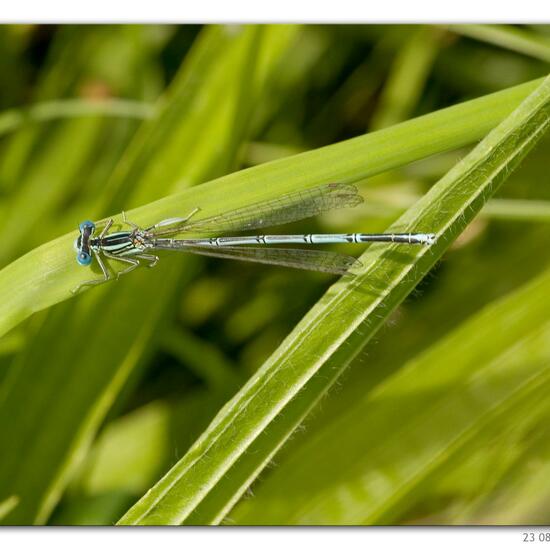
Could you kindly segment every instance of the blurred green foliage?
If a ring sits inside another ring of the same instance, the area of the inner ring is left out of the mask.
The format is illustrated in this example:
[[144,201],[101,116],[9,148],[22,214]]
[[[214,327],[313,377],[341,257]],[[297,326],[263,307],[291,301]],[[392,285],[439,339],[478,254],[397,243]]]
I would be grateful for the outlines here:
[[[0,338],[0,520],[8,524],[113,524],[126,514],[126,522],[165,522],[261,524],[548,523],[550,490],[543,481],[550,466],[547,432],[550,350],[547,225],[550,218],[550,190],[546,188],[550,139],[544,137],[517,170],[516,165],[547,127],[548,113],[544,86],[537,90],[540,105],[521,103],[540,83],[549,70],[550,32],[545,26],[466,26],[5,26],[0,26],[0,266],[1,326],[12,329]],[[99,219],[133,209],[138,223],[184,214],[194,206],[220,211],[295,189],[333,180],[357,182],[367,202],[353,211],[339,211],[293,226],[290,231],[382,231],[397,219],[441,223],[442,245],[432,257],[402,253],[413,275],[401,277],[381,248],[371,247],[361,261],[377,259],[361,280],[363,289],[334,285],[328,275],[167,254],[153,271],[142,270],[73,299],[67,290],[90,275],[74,263],[74,229],[82,219]],[[506,127],[485,150],[469,150],[504,118]],[[133,506],[153,485],[159,497],[147,513]],[[154,513],[164,497],[174,514]],[[219,449],[209,444],[217,428],[223,432]],[[482,102],[441,110],[479,96]],[[488,201],[497,184],[509,175],[509,181]],[[311,365],[312,381],[302,381]]]

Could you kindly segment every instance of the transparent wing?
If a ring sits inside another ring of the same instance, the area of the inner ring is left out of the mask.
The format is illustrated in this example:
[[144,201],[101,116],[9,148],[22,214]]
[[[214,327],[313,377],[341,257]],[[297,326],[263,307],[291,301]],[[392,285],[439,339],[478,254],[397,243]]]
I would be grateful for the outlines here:
[[346,274],[351,267],[356,268],[362,265],[356,258],[349,256],[329,251],[276,248],[242,247],[235,247],[225,246],[221,247],[199,246],[193,246],[186,244],[184,240],[167,243],[156,243],[154,249],[176,249],[201,255],[289,267],[313,271],[317,271],[338,274]]
[[355,206],[363,202],[363,198],[359,195],[356,187],[350,184],[332,183],[315,188],[289,193],[278,198],[250,205],[245,207],[190,223],[185,221],[169,220],[152,229],[154,237],[172,235],[179,233],[214,233],[219,234],[231,231],[240,232],[289,223],[317,215],[323,212],[334,209]]

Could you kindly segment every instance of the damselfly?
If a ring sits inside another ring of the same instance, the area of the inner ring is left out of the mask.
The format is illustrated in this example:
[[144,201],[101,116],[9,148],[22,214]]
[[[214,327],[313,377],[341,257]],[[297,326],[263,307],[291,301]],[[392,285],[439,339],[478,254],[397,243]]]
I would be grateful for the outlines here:
[[82,222],[79,227],[80,233],[75,242],[78,263],[85,266],[90,265],[94,255],[103,274],[103,278],[82,282],[73,292],[77,291],[84,286],[100,284],[112,278],[104,262],[105,258],[126,263],[127,267],[116,274],[117,278],[131,271],[144,262],[151,268],[160,260],[153,252],[164,249],[185,251],[197,254],[339,274],[345,274],[350,268],[360,266],[360,262],[353,257],[329,251],[263,247],[263,245],[389,242],[409,244],[432,245],[437,237],[432,233],[328,234],[272,235],[221,236],[205,238],[173,239],[177,233],[215,233],[240,232],[293,222],[333,209],[359,205],[363,200],[353,185],[334,183],[307,190],[290,193],[276,199],[261,202],[223,214],[216,215],[194,222],[189,221],[201,208],[195,208],[187,217],[166,219],[145,229],[127,220],[123,212],[123,222],[132,229],[109,233],[114,219],[109,219],[99,235],[94,237],[96,226],[92,221]]

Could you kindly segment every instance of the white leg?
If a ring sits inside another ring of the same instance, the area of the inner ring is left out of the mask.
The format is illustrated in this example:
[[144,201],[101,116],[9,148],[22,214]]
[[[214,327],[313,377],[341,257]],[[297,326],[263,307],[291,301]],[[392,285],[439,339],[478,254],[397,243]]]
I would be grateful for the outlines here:
[[91,280],[86,281],[78,285],[78,286],[71,290],[71,293],[76,294],[82,287],[87,286],[92,286],[104,283],[108,281],[111,278],[107,269],[101,258],[100,254],[96,254],[95,256],[101,269],[103,274],[103,278]]
[[104,254],[107,258],[125,263],[130,264],[127,268],[123,270],[116,273],[116,279],[118,280],[121,276],[126,274],[132,271],[140,265],[140,263],[138,259],[117,256],[106,252]]
[[186,217],[180,218],[171,218],[163,220],[152,226],[147,228],[146,231],[150,231],[162,227],[178,224],[184,224],[190,220],[193,216],[201,210],[199,207],[195,207]]
[[105,226],[101,232],[99,236],[99,238],[103,238],[106,234],[108,230],[109,230],[113,223],[113,219],[112,218],[108,220]]
[[150,262],[148,266],[147,267],[151,268],[155,266],[158,262],[159,261],[159,257],[155,255],[145,254],[140,254],[135,256],[137,258],[145,260]]
[[122,214],[123,222],[128,225],[134,228],[135,229],[140,229],[138,225],[132,222],[131,222],[127,219],[125,211],[122,211]]

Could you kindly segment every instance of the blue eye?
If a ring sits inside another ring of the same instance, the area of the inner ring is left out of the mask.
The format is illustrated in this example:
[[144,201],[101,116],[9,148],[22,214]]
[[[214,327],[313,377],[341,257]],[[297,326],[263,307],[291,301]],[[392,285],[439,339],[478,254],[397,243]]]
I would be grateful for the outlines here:
[[88,220],[83,222],[79,224],[79,229],[82,233],[85,229],[91,230],[91,231],[95,230],[95,224],[92,222]]
[[82,251],[77,254],[77,262],[81,265],[85,266],[90,264],[92,260],[92,259],[91,255],[85,252]]

